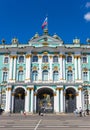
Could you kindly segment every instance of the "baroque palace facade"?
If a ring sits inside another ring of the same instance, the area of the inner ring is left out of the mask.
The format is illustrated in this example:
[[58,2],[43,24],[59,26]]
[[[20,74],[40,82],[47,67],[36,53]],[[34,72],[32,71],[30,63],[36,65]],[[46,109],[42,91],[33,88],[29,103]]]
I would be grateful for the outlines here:
[[29,40],[27,44],[20,44],[16,38],[13,38],[11,44],[5,44],[5,41],[3,40],[1,45],[0,46],[0,106],[7,112],[11,109],[12,112],[17,113],[25,110],[28,113],[37,113],[41,108],[45,108],[46,112],[55,113],[67,112],[72,112],[77,108],[81,107],[84,109],[89,109],[90,101],[90,49],[90,45],[88,44],[82,44],[80,43],[80,39],[74,38],[72,44],[64,44],[63,40],[58,36],[56,34],[52,36],[49,35],[47,29],[45,29],[43,34],[41,37],[37,32],[35,35],[32,39]]

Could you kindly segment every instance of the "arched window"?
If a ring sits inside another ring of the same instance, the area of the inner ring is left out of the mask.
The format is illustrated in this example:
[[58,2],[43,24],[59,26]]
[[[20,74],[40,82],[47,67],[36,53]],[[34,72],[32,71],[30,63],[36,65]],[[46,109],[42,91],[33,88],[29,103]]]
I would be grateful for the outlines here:
[[82,63],[87,63],[87,58],[88,57],[84,56],[82,58]]
[[73,75],[71,70],[67,72],[67,81],[72,81],[73,79]]
[[24,56],[19,56],[19,63],[23,63],[24,61]]
[[54,71],[53,74],[53,81],[58,81],[58,71]]
[[58,56],[54,56],[53,58],[53,62],[58,62]]
[[18,81],[24,81],[24,75],[23,70],[20,70],[18,73]]
[[43,58],[43,62],[48,62],[48,56],[44,55]]
[[3,82],[6,82],[8,79],[8,72],[3,72]]
[[9,57],[4,57],[4,63],[8,63],[9,61]]
[[70,62],[71,64],[72,60],[72,56],[67,56],[67,62]]
[[88,72],[86,71],[84,71],[82,75],[83,82],[84,81],[88,81]]
[[38,79],[38,72],[37,71],[33,71],[32,74],[32,79],[33,81],[37,81]]
[[42,73],[42,80],[44,81],[48,81],[48,71],[46,70],[45,69]]
[[38,56],[33,56],[32,62],[38,62]]

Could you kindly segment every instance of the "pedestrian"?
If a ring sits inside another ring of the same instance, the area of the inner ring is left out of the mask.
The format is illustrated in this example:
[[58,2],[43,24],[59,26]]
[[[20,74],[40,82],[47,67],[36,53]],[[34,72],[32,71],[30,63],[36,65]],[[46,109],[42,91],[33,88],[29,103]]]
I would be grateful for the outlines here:
[[39,113],[37,114],[41,115],[41,110],[39,108]]
[[79,114],[81,118],[82,116],[82,108],[80,106],[79,110]]
[[74,112],[75,116],[79,115],[78,114],[78,109],[76,108]]
[[26,118],[26,112],[24,111],[23,113]]

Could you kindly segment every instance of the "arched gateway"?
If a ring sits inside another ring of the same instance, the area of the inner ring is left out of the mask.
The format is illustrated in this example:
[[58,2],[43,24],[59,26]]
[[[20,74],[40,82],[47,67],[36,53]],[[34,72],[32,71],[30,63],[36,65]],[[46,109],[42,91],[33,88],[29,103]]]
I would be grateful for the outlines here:
[[54,101],[53,90],[49,88],[42,88],[38,90],[37,93],[37,106],[36,110],[38,113],[39,110],[44,108],[46,113],[53,113],[54,109]]
[[15,90],[14,103],[14,113],[17,113],[22,111],[20,110],[24,111],[25,97],[25,90],[22,88],[18,88]]
[[71,88],[67,88],[69,89],[66,89],[66,99],[65,100],[66,104],[65,102],[66,106],[66,111],[67,113],[71,113],[75,110],[76,106],[76,93],[75,89]]

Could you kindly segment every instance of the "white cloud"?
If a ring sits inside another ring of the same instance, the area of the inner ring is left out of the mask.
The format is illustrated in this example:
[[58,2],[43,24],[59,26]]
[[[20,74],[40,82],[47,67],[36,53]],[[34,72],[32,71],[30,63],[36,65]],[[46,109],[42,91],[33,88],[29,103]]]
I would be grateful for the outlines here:
[[90,21],[90,12],[89,12],[84,15],[84,19],[87,21]]
[[90,8],[90,2],[87,2],[85,6],[86,8]]

